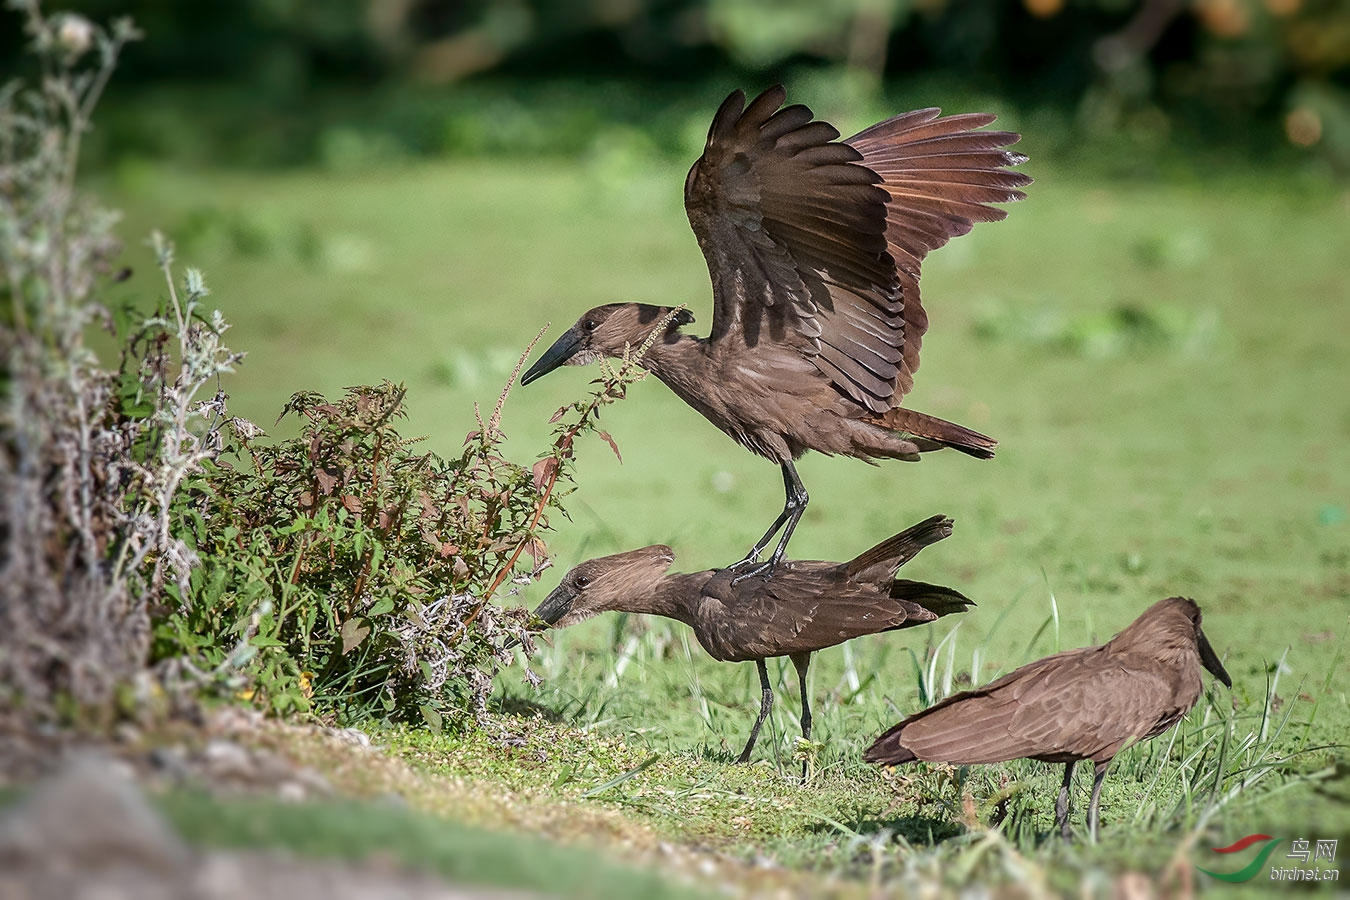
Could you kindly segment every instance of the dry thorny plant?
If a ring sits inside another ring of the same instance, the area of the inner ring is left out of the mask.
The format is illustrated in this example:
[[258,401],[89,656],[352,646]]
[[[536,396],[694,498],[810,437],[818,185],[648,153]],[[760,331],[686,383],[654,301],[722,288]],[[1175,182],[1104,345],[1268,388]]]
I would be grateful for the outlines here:
[[105,703],[115,684],[142,666],[150,626],[136,565],[109,568],[109,554],[144,525],[124,508],[124,497],[142,486],[127,483],[121,464],[140,436],[109,421],[113,380],[84,342],[85,329],[106,316],[94,297],[97,279],[108,272],[117,247],[110,231],[116,217],[75,192],[74,180],[81,139],[90,127],[90,116],[125,43],[137,37],[128,22],[104,30],[77,16],[45,17],[35,2],[11,2],[22,15],[43,75],[37,87],[12,83],[0,91],[0,289],[5,306],[0,315],[0,354],[4,355],[3,412],[0,418],[0,546],[0,707],[50,714],[62,698],[79,705]]
[[105,30],[74,14],[47,16],[33,0],[10,3],[21,13],[43,74],[36,88],[14,83],[0,93],[0,252],[6,308],[0,321],[0,351],[5,355],[4,408],[0,426],[0,533],[4,549],[0,570],[0,704],[39,717],[107,708],[115,687],[132,679],[145,668],[153,608],[169,582],[185,586],[196,557],[176,532],[175,513],[183,486],[218,449],[214,431],[224,407],[218,380],[241,359],[221,342],[226,326],[218,312],[204,320],[197,305],[207,293],[199,273],[188,269],[180,293],[172,274],[172,248],[156,234],[153,245],[168,288],[167,313],[145,319],[126,348],[144,350],[117,372],[104,368],[84,338],[93,325],[114,326],[97,294],[119,248],[111,233],[117,217],[75,191],[80,139],[90,129],[92,112],[125,44],[138,36],[125,19]]
[[176,532],[175,513],[183,486],[219,450],[216,431],[225,404],[218,380],[242,358],[221,342],[226,326],[218,311],[206,320],[197,311],[207,292],[199,273],[188,269],[180,291],[173,281],[171,245],[156,233],[152,243],[168,289],[167,312],[138,322],[138,333],[127,342],[121,373],[104,368],[84,340],[92,325],[114,326],[98,297],[101,277],[109,273],[119,248],[111,233],[117,217],[74,190],[81,137],[90,129],[92,112],[125,44],[139,36],[125,19],[105,30],[74,14],[45,16],[36,1],[11,2],[21,13],[44,76],[36,88],[12,83],[0,95],[0,252],[6,308],[0,322],[0,350],[5,357],[4,410],[0,425],[0,529],[4,550],[0,568],[0,696],[7,708],[21,708],[36,716],[105,708],[115,686],[133,679],[145,666],[153,607],[169,582],[185,586],[196,557]]

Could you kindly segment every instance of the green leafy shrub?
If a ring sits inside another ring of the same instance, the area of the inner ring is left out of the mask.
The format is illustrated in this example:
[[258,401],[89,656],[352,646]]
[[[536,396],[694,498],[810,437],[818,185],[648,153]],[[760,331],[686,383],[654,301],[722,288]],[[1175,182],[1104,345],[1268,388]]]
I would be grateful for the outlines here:
[[554,445],[531,467],[502,457],[500,422],[505,390],[490,418],[469,435],[457,460],[417,450],[418,440],[403,437],[395,427],[406,415],[402,386],[354,387],[334,403],[309,391],[295,394],[282,411],[301,420],[298,437],[265,446],[251,424],[230,419],[232,459],[209,467],[202,481],[204,500],[191,502],[183,518],[200,561],[178,603],[156,626],[154,657],[216,673],[222,684],[278,714],[306,710],[343,723],[370,719],[426,721],[435,730],[484,710],[494,674],[512,659],[506,645],[515,640],[530,649],[529,613],[490,602],[503,584],[533,580],[548,562],[541,535],[548,527],[547,510],[559,509],[557,481],[570,478],[573,441],[593,429],[598,408],[622,397],[627,385],[644,374],[632,357],[604,374],[589,399],[558,410]]

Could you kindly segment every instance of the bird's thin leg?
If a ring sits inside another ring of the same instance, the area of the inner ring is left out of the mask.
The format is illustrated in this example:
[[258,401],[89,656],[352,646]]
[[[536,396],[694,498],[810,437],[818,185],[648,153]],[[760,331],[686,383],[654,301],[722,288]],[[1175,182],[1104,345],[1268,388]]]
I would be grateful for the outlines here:
[[1088,815],[1088,827],[1091,841],[1095,843],[1098,837],[1099,817],[1099,805],[1100,793],[1109,764],[1109,761],[1097,764]]
[[790,501],[792,494],[792,478],[789,474],[787,464],[781,467],[784,480],[785,495],[788,499],[783,509],[769,528],[737,565],[741,565],[757,561],[759,556],[767,547],[788,519],[791,507]]
[[1059,828],[1062,838],[1067,839],[1071,837],[1071,833],[1068,822],[1069,808],[1069,795],[1072,779],[1072,775],[1077,761],[1066,763],[1064,778],[1056,802],[1056,824]]
[[781,464],[785,490],[785,506],[770,528],[743,559],[732,568],[736,568],[755,562],[781,528],[781,536],[769,561],[756,565],[737,574],[733,584],[748,578],[771,574],[783,558],[789,541],[809,502],[809,497],[798,476],[792,460]]
[[[807,685],[807,673],[810,662],[810,653],[794,654],[790,656],[799,676],[799,688],[802,712],[801,719],[801,725],[803,741],[810,742],[812,730],[812,716],[809,701],[809,695]],[[809,760],[803,759],[802,777],[805,782],[809,772]]]
[[810,662],[810,653],[803,654],[792,654],[790,658],[796,668],[799,678],[799,687],[802,709],[801,726],[803,740],[809,740],[812,732],[812,716],[809,703],[809,696],[807,686],[807,673]]
[[787,501],[785,509],[789,514],[778,543],[769,562],[771,568],[776,568],[783,558],[789,541],[809,502],[809,496],[799,478],[792,461],[783,464]]
[[749,739],[737,762],[742,764],[748,762],[757,739],[759,732],[771,709],[773,696],[765,661],[761,659],[756,661],[762,691],[760,711],[752,729]]

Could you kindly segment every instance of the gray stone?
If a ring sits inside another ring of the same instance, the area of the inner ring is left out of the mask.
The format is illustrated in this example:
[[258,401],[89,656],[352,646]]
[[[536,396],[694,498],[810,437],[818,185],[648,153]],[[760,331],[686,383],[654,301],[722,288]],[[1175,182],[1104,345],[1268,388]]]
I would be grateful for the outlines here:
[[0,867],[57,870],[130,866],[166,874],[186,872],[191,866],[191,853],[158,816],[120,767],[104,757],[79,756],[61,773],[37,785],[28,798],[0,819]]

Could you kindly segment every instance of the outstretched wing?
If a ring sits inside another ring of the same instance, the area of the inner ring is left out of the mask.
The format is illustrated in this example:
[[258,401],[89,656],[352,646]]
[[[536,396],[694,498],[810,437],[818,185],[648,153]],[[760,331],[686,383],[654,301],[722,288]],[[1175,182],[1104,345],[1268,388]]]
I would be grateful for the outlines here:
[[1019,133],[977,130],[996,120],[991,114],[963,114],[940,118],[940,109],[932,108],[906,113],[870,127],[844,142],[861,153],[863,164],[881,177],[880,186],[888,193],[886,238],[888,251],[896,265],[902,302],[903,353],[896,385],[896,400],[912,389],[912,375],[918,369],[921,340],[929,325],[919,292],[920,266],[927,253],[970,231],[975,223],[1002,220],[1008,211],[988,204],[1019,201],[1026,196],[1020,189],[1033,181],[1027,174],[1007,170],[1026,161],[1026,156],[1004,149],[1020,140]]
[[[780,85],[763,93],[746,107],[744,93],[734,92],[715,115],[704,152],[688,174],[685,196],[687,213],[710,269],[715,303],[712,339],[752,348],[766,340],[809,358],[841,391],[876,413],[893,407],[911,386],[918,360],[918,340],[928,325],[918,298],[918,264],[929,250],[970,229],[972,222],[1001,217],[1002,211],[987,206],[989,188],[977,189],[985,171],[1022,161],[1017,155],[1000,152],[995,166],[986,148],[1009,144],[1017,137],[1001,133],[971,133],[991,117],[956,117],[933,121],[937,111],[913,113],[884,122],[842,143],[836,130],[799,104],[781,108],[786,94]],[[998,200],[1020,199],[1019,193],[1005,187]],[[1025,176],[1002,171],[1001,176],[1025,185]]]
[[780,85],[767,90],[746,107],[743,92],[732,93],[713,119],[704,153],[690,171],[684,192],[689,220],[709,266],[714,296],[712,340],[755,349],[763,340],[803,354],[848,395],[877,412],[889,408],[902,356],[904,324],[895,265],[886,250],[886,192],[879,187],[880,177],[861,164],[861,153],[838,140],[839,132],[799,104],[780,109],[786,94]]

